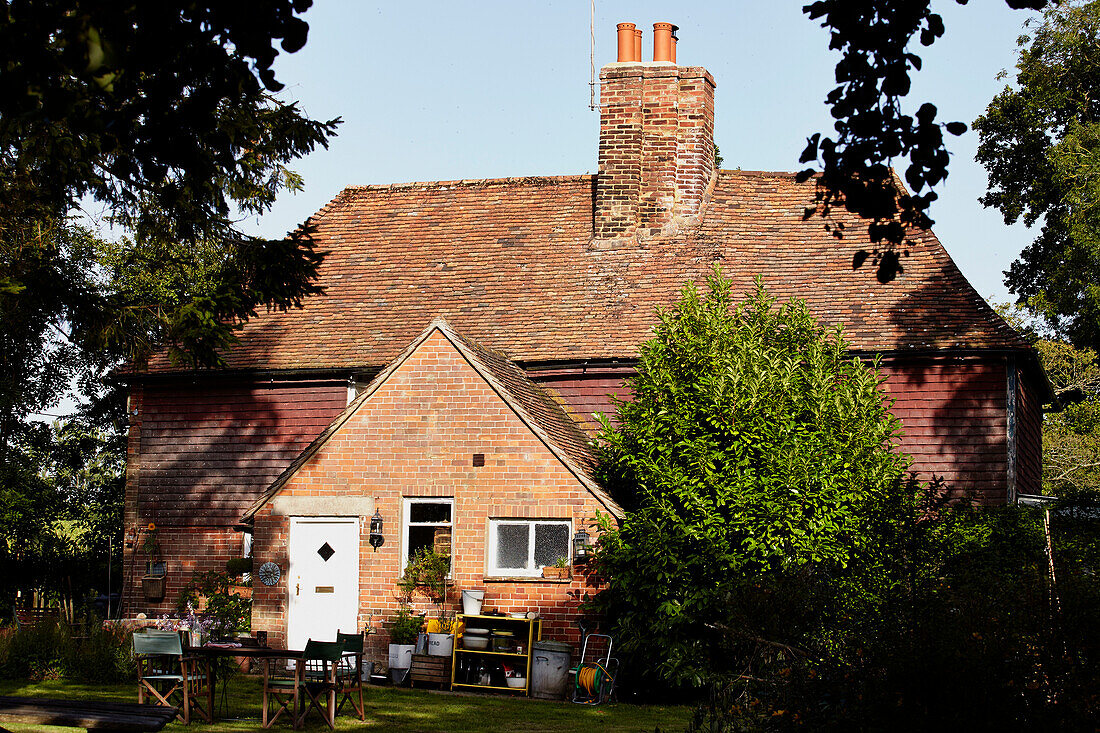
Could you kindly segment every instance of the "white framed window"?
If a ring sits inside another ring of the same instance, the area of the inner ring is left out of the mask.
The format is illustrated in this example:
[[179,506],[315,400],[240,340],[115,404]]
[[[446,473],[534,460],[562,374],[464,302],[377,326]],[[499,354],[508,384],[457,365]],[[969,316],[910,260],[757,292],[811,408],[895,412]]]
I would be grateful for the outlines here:
[[571,521],[563,520],[491,519],[489,524],[488,571],[489,576],[540,576],[544,566],[552,565],[561,558],[571,560]]
[[403,498],[401,568],[403,572],[409,558],[420,549],[425,548],[431,549],[437,546],[437,538],[442,542],[442,536],[447,535],[446,544],[450,545],[450,537],[454,524],[454,498],[416,497],[417,498]]

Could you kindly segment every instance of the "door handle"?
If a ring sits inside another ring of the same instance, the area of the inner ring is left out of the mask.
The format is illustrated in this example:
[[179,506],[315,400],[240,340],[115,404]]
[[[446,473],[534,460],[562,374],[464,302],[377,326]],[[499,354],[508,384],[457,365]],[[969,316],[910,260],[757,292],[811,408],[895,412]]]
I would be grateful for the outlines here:
[[297,597],[300,593],[300,583],[296,582],[296,589],[295,593]]

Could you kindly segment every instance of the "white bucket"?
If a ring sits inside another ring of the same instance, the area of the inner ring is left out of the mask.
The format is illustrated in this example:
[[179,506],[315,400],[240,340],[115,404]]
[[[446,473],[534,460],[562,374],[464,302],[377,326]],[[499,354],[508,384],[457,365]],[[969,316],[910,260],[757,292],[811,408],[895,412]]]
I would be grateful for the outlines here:
[[407,645],[389,644],[388,665],[389,668],[407,669],[411,666],[412,656],[414,652],[415,646],[411,644]]
[[454,641],[454,634],[432,633],[428,633],[428,654],[434,656],[442,656],[447,657],[452,656]]
[[462,590],[463,613],[466,615],[480,615],[484,599],[484,590]]

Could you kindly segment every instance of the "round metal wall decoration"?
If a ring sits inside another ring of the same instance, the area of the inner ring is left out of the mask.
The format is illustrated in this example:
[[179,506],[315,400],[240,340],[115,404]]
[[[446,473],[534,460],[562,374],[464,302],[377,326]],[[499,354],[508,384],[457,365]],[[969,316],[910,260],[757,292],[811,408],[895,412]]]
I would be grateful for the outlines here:
[[271,586],[276,584],[279,580],[281,576],[281,572],[279,567],[276,563],[268,561],[264,563],[259,569],[257,574],[259,579],[264,585]]

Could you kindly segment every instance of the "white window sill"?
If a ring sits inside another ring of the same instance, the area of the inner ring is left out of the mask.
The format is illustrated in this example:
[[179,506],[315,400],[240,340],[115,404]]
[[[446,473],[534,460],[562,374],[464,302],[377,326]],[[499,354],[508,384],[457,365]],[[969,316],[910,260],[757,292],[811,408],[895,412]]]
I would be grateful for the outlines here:
[[559,584],[568,584],[572,582],[573,578],[556,579],[544,578],[541,576],[484,576],[483,581],[487,583],[536,583]]

